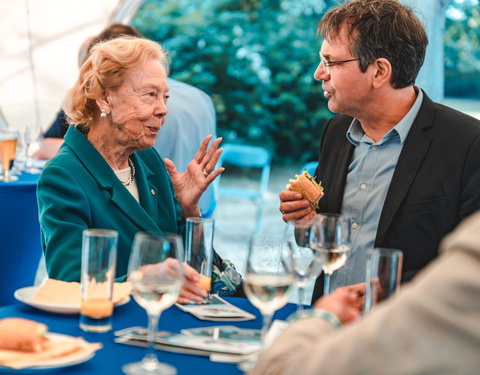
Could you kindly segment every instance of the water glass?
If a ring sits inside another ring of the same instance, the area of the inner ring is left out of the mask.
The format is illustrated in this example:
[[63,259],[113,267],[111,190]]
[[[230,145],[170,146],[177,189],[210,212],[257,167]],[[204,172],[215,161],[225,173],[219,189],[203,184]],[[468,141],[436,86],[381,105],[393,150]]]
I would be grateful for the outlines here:
[[393,295],[399,289],[403,259],[403,252],[397,249],[381,248],[375,248],[367,251],[366,276],[366,291],[364,311],[368,312],[377,304]]
[[82,251],[81,290],[82,294],[80,314],[80,328],[85,331],[90,332],[108,332],[111,328],[111,318],[113,311],[112,293],[115,276],[117,249],[117,242],[118,234],[115,230],[97,229],[83,230]]
[[[212,218],[190,217],[186,219],[186,262],[200,274],[200,285],[205,291],[210,292],[211,286],[211,281],[213,258],[214,221]],[[208,297],[203,302],[208,304]]]

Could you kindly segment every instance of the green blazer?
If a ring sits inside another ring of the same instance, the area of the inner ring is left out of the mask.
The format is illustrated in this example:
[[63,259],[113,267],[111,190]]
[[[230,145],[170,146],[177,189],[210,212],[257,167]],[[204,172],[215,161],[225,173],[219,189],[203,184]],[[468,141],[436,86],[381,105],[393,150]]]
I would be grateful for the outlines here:
[[118,231],[118,246],[116,276],[118,281],[125,280],[133,238],[138,231],[147,231],[159,234],[163,232],[181,233],[184,223],[181,217],[181,209],[175,197],[170,177],[160,156],[153,148],[135,152],[131,157],[135,167],[140,204],[122,184],[102,156],[79,130],[70,127],[65,137],[65,141],[59,151],[46,165],[40,177],[37,189],[37,195],[41,233],[41,239],[49,277],[66,281],[80,281],[81,268],[82,230],[89,228],[111,229]]

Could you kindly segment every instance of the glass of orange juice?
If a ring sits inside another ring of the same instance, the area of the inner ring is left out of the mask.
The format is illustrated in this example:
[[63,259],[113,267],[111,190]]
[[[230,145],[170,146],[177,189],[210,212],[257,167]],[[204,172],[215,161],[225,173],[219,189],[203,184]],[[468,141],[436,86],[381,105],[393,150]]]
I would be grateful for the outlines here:
[[0,157],[2,165],[3,170],[3,174],[0,178],[2,181],[7,183],[18,180],[18,177],[11,175],[10,172],[13,162],[15,158],[19,135],[19,131],[8,129],[2,129],[0,132]]
[[81,289],[80,328],[85,331],[90,332],[108,332],[111,328],[111,318],[113,311],[113,306],[112,295],[115,276],[118,232],[104,229],[88,229],[83,231],[82,248]]
[[[211,281],[213,258],[213,247],[214,225],[214,221],[212,218],[190,217],[186,219],[186,262],[199,273],[201,278],[199,284],[205,291],[210,292],[211,288]],[[203,303],[207,303],[210,301],[208,297],[204,299]]]

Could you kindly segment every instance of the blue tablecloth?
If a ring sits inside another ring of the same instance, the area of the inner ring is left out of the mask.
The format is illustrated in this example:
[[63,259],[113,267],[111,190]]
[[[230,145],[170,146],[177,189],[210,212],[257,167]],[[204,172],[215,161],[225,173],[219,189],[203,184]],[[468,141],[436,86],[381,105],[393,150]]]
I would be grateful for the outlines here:
[[9,183],[0,182],[0,284],[2,288],[0,294],[0,305],[10,304],[14,302],[13,293],[17,288],[33,285],[34,279],[41,253],[41,247],[36,196],[36,186],[39,178],[39,174],[31,174],[23,172],[17,181]]
[[[43,371],[42,373],[55,374],[67,374],[71,375],[80,374],[122,374],[121,368],[124,364],[139,361],[143,358],[146,349],[113,342],[113,331],[133,326],[147,326],[147,319],[146,312],[136,304],[133,300],[123,306],[116,307],[113,318],[113,330],[106,333],[85,333],[78,328],[79,315],[63,315],[44,312],[23,304],[16,304],[0,308],[0,318],[11,317],[22,317],[38,321],[46,324],[52,332],[84,337],[88,342],[102,342],[103,348],[97,352],[93,358],[86,362],[75,366],[56,370]],[[169,331],[178,332],[182,329],[215,325],[233,325],[243,328],[260,329],[262,321],[258,310],[245,298],[227,298],[228,301],[257,316],[255,320],[243,322],[210,322],[202,321],[180,310],[174,306],[165,311],[160,318],[159,329]],[[170,364],[176,367],[179,375],[199,375],[206,374],[217,375],[242,374],[235,364],[230,364],[211,362],[208,357],[174,353],[163,351],[157,351],[159,360]],[[274,319],[284,319],[294,311],[297,306],[289,304],[274,314]]]

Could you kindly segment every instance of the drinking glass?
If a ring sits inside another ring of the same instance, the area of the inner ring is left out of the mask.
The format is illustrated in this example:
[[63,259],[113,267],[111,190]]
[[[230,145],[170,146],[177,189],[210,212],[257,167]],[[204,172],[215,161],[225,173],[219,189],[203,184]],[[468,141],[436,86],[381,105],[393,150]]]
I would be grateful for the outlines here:
[[294,275],[292,270],[288,269],[281,260],[283,239],[280,237],[275,239],[267,238],[254,238],[251,243],[247,260],[246,271],[243,284],[246,295],[252,304],[259,309],[263,317],[262,338],[263,343],[272,319],[273,313],[286,304],[292,289],[292,284],[294,280]]
[[[205,291],[209,293],[211,288],[211,279],[213,260],[213,247],[214,225],[214,221],[212,218],[190,217],[186,219],[186,262],[199,273],[201,278],[199,284]],[[202,303],[209,303],[209,297],[206,297]]]
[[0,129],[0,156],[2,164],[3,170],[3,176],[0,176],[0,180],[6,183],[18,180],[18,177],[11,175],[10,171],[15,158],[19,135],[18,131],[9,129]]
[[330,292],[330,280],[332,273],[345,265],[351,248],[350,237],[350,221],[347,217],[337,214],[318,214],[315,221],[322,238],[319,243],[320,247],[325,255],[325,261],[323,265],[324,279],[324,295],[328,295]]
[[113,288],[115,276],[117,248],[118,232],[113,230],[99,229],[88,229],[83,231],[82,238],[81,293],[80,324],[81,329],[88,332],[108,332],[111,328],[111,317],[114,309],[112,300]]
[[393,295],[399,289],[402,271],[403,253],[401,250],[385,248],[376,248],[367,250],[366,273],[366,289],[364,311],[368,312],[377,304]]
[[296,220],[288,221],[285,232],[284,249],[282,256],[282,260],[288,268],[292,269],[294,273],[298,292],[298,299],[297,314],[303,313],[303,301],[305,288],[307,284],[321,273],[323,264],[325,260],[325,253],[321,251],[321,246],[320,242],[322,239],[319,226],[315,225],[315,221]]
[[137,303],[146,310],[148,317],[148,333],[149,347],[145,356],[142,361],[125,365],[122,369],[126,374],[176,374],[176,369],[172,366],[158,361],[154,346],[154,341],[158,325],[158,321],[162,311],[174,304],[177,299],[184,280],[183,258],[184,258],[182,239],[176,234],[165,234],[159,237],[142,231],[135,235],[128,271],[128,279],[132,285],[132,294]]
[[37,150],[38,151],[41,146],[42,139],[41,130],[36,131],[36,127],[27,126],[24,133],[25,149],[25,154],[26,158],[24,168],[25,171],[32,174],[36,174],[41,173],[41,169],[38,168],[33,165],[33,160],[34,160],[33,156]]

